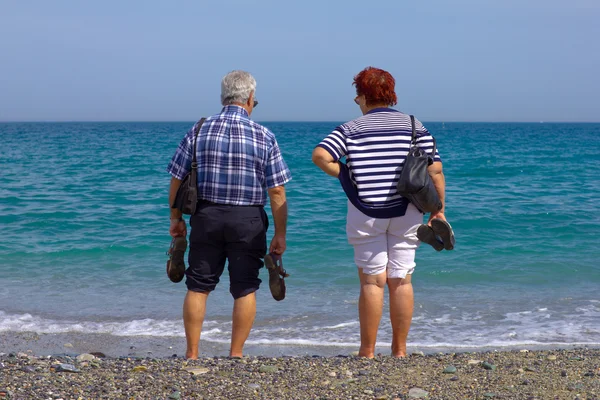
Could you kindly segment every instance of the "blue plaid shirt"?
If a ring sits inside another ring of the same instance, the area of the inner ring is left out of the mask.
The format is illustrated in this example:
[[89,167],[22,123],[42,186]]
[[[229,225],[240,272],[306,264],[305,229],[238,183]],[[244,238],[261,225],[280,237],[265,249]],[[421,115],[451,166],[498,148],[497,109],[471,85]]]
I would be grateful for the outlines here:
[[[246,110],[239,106],[230,105],[224,107],[221,113],[207,118],[201,128],[197,138],[198,186],[198,198],[219,204],[242,205],[264,205],[266,201],[266,189],[283,185],[291,180],[291,174],[282,156],[274,134],[266,128],[251,120]],[[172,176],[181,180],[191,169],[195,124],[187,133],[180,143],[167,169]]]

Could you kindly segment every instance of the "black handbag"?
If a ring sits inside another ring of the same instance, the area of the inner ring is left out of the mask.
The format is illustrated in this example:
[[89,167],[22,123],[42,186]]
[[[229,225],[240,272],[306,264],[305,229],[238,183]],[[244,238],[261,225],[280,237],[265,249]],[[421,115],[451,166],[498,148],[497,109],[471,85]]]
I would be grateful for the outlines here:
[[190,172],[184,177],[177,191],[172,208],[177,208],[184,214],[189,215],[193,215],[195,212],[198,199],[197,178],[197,171],[196,144],[198,135],[201,127],[205,120],[203,117],[196,125],[194,129],[193,154]]
[[[411,145],[402,169],[397,186],[398,193],[409,200],[414,205],[423,213],[436,212],[440,210],[442,206],[439,196],[427,169],[433,162],[433,158],[425,151],[418,147],[416,143],[416,133],[414,116],[410,115],[412,130]],[[434,157],[436,153],[436,145],[435,138],[433,138],[433,153]]]

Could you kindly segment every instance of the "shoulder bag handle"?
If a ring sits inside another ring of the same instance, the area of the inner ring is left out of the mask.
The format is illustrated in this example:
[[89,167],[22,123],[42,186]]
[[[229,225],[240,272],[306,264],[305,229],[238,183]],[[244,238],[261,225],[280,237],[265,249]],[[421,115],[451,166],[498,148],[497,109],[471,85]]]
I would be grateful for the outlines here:
[[197,137],[204,122],[205,122],[206,118],[201,118],[197,123],[194,128],[193,152],[193,155],[191,167],[193,169],[197,169],[197,165],[196,148]]
[[[416,141],[416,136],[415,119],[414,115],[410,115],[412,130],[411,142],[411,146],[417,146]],[[433,150],[430,163],[428,164],[432,164],[435,158],[436,152],[436,141],[432,134],[433,146]]]

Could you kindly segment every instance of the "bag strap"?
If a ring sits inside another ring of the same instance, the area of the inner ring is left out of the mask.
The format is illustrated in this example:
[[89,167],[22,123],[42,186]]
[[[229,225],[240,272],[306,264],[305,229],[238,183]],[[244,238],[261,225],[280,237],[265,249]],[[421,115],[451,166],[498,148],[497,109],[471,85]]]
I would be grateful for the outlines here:
[[[411,146],[417,146],[416,143],[416,136],[415,119],[414,115],[410,115],[412,129]],[[436,148],[436,142],[435,138],[431,135],[433,142],[433,150],[430,162],[429,161],[430,166],[434,161],[437,149]]]
[[194,131],[193,150],[193,155],[191,167],[193,169],[197,169],[197,165],[196,148],[197,137],[204,122],[205,122],[206,118],[201,118],[196,124],[194,127]]
[[415,123],[415,119],[414,115],[410,115],[411,124],[412,130],[411,144],[412,146],[416,146],[416,132]]

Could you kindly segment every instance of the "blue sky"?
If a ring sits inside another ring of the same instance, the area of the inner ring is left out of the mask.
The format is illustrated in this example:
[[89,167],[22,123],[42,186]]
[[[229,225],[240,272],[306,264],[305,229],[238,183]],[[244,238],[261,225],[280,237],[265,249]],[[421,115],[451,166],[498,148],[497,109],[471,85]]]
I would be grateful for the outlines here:
[[397,80],[398,108],[426,121],[600,121],[600,2],[596,0],[531,0],[379,1],[309,0],[292,2],[268,0],[192,1],[131,1],[1,0],[0,9],[0,121],[131,120],[191,121],[219,111],[220,78],[233,69],[246,69],[256,77],[259,105],[253,116],[255,120],[336,121],[357,117],[359,111],[353,100],[352,77],[367,65],[389,70]]

